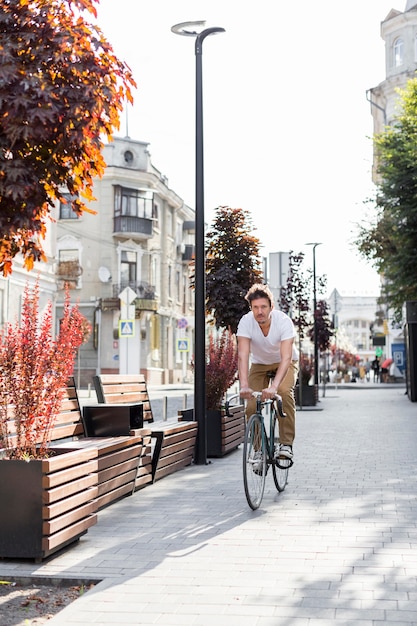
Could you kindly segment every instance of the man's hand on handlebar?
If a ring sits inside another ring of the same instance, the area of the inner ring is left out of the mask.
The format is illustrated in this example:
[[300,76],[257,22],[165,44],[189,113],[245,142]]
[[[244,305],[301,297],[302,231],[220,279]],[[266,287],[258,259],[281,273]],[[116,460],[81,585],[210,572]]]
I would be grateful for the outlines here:
[[249,387],[245,387],[247,388],[241,388],[240,391],[240,397],[244,399],[248,400],[252,398],[253,390]]
[[277,392],[276,388],[272,387],[269,387],[262,390],[262,399],[263,401],[268,400],[272,400],[276,399],[278,395]]

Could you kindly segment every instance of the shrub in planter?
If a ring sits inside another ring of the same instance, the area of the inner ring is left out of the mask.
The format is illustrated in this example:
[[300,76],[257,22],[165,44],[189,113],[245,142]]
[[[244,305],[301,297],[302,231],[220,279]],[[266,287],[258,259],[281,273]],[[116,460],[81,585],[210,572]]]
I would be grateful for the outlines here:
[[0,557],[17,557],[41,559],[78,539],[97,519],[97,451],[93,446],[82,449],[56,450],[49,448],[53,429],[65,391],[66,384],[73,370],[74,358],[89,331],[89,325],[76,306],[70,306],[68,291],[66,295],[63,314],[57,339],[52,339],[52,303],[48,303],[43,318],[39,314],[39,286],[37,282],[32,291],[26,286],[20,323],[8,324],[0,336],[0,500],[4,505],[0,513]]
[[220,456],[237,447],[243,439],[244,433],[244,405],[234,406],[229,410],[225,410],[225,400],[227,391],[237,379],[238,355],[237,346],[235,337],[230,331],[225,329],[218,337],[210,336],[207,349],[206,380],[207,435],[207,456]]
[[79,311],[78,306],[70,306],[69,291],[66,292],[63,314],[57,338],[53,339],[52,303],[49,302],[42,318],[39,312],[39,286],[37,282],[31,291],[27,285],[24,294],[21,318],[21,323],[8,324],[0,335],[0,445],[3,459],[27,459],[44,458],[48,455],[48,448],[54,423],[61,404],[66,384],[73,371],[76,352],[88,335],[89,323]]
[[238,354],[235,336],[225,328],[220,335],[216,336],[210,335],[207,350],[206,377],[206,409],[220,409],[224,401],[227,392],[231,386],[237,379]]

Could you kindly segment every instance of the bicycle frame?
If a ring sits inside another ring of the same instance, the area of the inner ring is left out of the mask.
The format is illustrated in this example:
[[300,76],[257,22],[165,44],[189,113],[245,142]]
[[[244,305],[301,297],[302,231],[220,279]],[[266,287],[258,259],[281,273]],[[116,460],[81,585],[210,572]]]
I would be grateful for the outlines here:
[[[249,505],[253,510],[257,509],[262,501],[267,473],[270,466],[272,466],[273,479],[276,487],[279,492],[284,490],[287,482],[288,471],[292,464],[292,460],[285,458],[280,459],[276,454],[275,448],[278,425],[278,415],[285,417],[282,407],[282,399],[277,394],[274,400],[262,400],[262,392],[253,392],[253,396],[256,400],[256,411],[249,419],[246,426],[243,454],[243,471],[245,494]],[[276,401],[276,409],[270,412],[269,429],[266,425],[263,409],[269,405]]]

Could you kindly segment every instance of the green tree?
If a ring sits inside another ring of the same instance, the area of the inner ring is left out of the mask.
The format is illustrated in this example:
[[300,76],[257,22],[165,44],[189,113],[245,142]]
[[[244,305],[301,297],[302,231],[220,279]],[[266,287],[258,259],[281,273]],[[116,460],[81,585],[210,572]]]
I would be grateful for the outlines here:
[[87,209],[85,202],[93,199],[92,192],[93,177],[102,175],[105,165],[101,153],[103,136],[110,138],[113,130],[119,126],[119,116],[126,98],[132,102],[131,90],[135,83],[127,66],[118,60],[99,28],[86,21],[83,15],[96,17],[95,3],[99,0],[0,0],[0,273],[6,275],[11,272],[13,258],[21,251],[26,269],[32,269],[34,261],[45,260],[42,241],[45,236],[52,208],[66,189],[73,196],[72,209],[78,214]]
[[376,196],[372,202],[375,208],[374,220],[359,225],[359,232],[355,243],[361,255],[372,263],[383,278],[382,298],[393,312],[397,320],[401,319],[403,303],[408,300],[417,300],[417,99],[417,79],[411,79],[404,90],[398,90],[400,95],[400,112],[393,125],[374,137],[377,160],[378,182]]
[[262,280],[261,262],[259,250],[260,242],[253,234],[254,229],[249,211],[222,206],[216,209],[216,215],[210,230],[206,236],[206,305],[207,313],[213,317],[217,328],[226,328],[235,334],[240,319],[249,309],[247,302],[244,298],[251,285]]

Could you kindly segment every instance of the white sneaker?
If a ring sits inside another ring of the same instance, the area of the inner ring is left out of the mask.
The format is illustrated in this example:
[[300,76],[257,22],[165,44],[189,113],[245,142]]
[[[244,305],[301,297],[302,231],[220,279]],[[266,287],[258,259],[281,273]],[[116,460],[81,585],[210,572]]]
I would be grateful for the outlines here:
[[293,456],[292,446],[287,444],[280,444],[277,450],[276,451],[276,456],[286,458],[292,460]]
[[262,455],[260,451],[256,451],[253,456],[253,464],[252,469],[254,473],[258,475],[262,475],[263,473],[263,462]]

